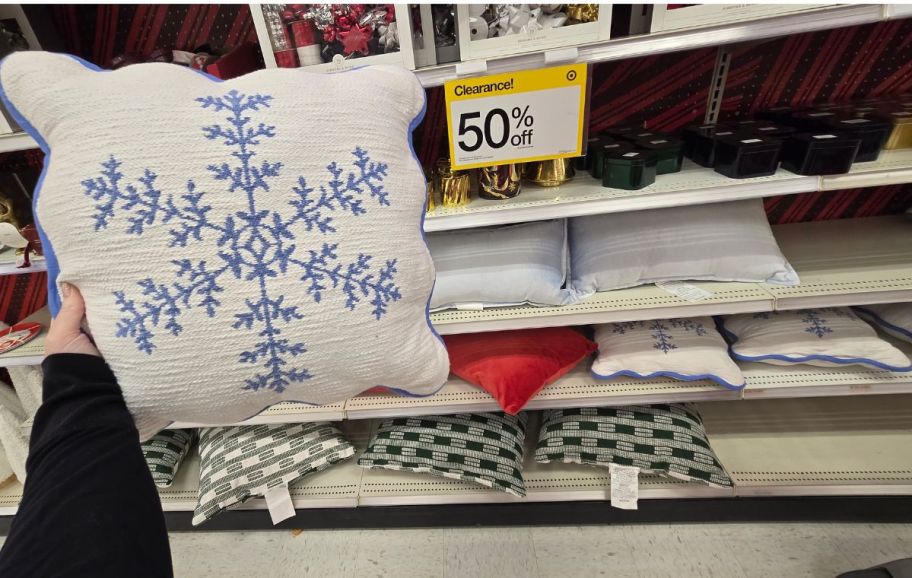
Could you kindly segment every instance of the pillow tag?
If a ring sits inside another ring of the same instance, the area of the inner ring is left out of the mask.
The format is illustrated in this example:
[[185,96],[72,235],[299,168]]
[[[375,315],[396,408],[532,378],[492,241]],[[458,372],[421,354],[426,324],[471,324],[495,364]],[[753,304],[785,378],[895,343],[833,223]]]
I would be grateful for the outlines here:
[[272,522],[275,525],[287,519],[295,516],[295,509],[287,485],[281,485],[270,489],[265,494],[265,498]]
[[715,295],[711,292],[691,284],[681,281],[661,281],[655,283],[656,287],[664,290],[684,300],[692,302],[699,301]]
[[611,506],[616,508],[630,510],[636,510],[638,501],[638,491],[639,485],[638,480],[639,468],[632,466],[625,466],[612,463],[609,466],[610,484]]

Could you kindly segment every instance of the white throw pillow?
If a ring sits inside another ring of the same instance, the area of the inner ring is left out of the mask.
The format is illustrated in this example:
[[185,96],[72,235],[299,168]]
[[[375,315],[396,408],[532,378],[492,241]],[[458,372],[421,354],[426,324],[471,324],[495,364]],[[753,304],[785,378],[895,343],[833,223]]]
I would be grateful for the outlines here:
[[566,224],[563,219],[494,228],[456,231],[427,235],[437,274],[431,305],[432,309],[460,308],[475,309],[486,307],[526,304],[543,305],[561,305],[574,301],[572,292],[562,288],[566,281],[567,261]]
[[856,364],[893,371],[912,371],[912,363],[901,351],[877,335],[873,328],[859,318],[848,308],[841,307],[733,315],[723,318],[721,328],[731,343],[731,354],[738,360],[763,362],[777,365],[804,364],[827,367]]
[[435,273],[421,230],[426,194],[425,176],[411,148],[411,133],[423,113],[425,92],[413,74],[399,67],[367,67],[332,76],[299,69],[267,69],[222,82],[177,64],[145,63],[105,72],[68,55],[19,51],[3,59],[0,75],[6,102],[48,154],[35,206],[49,271],[51,312],[60,308],[55,283],[71,282],[83,292],[92,336],[116,376],[144,439],[173,421],[211,424],[241,421],[283,400],[333,404],[379,384],[423,395],[434,393],[448,378],[447,353],[425,316]]
[[912,342],[912,302],[878,305],[867,305],[854,308],[857,314],[888,334],[904,341]]
[[745,381],[740,369],[729,356],[726,342],[718,332],[711,317],[698,317],[686,319],[671,319],[610,323],[595,326],[595,339],[599,348],[599,353],[591,368],[592,374],[599,379],[610,379],[622,376],[647,379],[657,377],[669,377],[685,381],[709,379],[729,389],[740,389],[744,387]]
[[741,281],[793,285],[798,284],[798,276],[781,252],[769,226],[761,199],[580,217],[570,220],[571,275],[573,287],[584,296],[599,292],[664,281],[679,280]]

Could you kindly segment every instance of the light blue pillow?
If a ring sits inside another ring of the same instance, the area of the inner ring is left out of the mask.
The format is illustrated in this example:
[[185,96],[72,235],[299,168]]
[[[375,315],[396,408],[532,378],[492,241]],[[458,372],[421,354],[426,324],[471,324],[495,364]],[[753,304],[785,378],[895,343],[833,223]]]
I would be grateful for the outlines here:
[[912,303],[899,303],[876,305],[869,305],[853,308],[858,315],[876,326],[886,333],[901,340],[912,343]]
[[542,305],[562,305],[575,301],[573,292],[563,288],[567,275],[568,252],[565,220],[555,220],[493,228],[457,231],[428,235],[427,239],[436,270],[436,282],[431,300],[431,308],[437,310],[450,308],[467,309],[525,304]]
[[579,217],[570,220],[569,233],[572,258],[572,286],[582,295],[664,281],[687,280],[763,282],[784,285],[797,285],[798,276],[781,252],[769,225],[760,199],[743,201]]

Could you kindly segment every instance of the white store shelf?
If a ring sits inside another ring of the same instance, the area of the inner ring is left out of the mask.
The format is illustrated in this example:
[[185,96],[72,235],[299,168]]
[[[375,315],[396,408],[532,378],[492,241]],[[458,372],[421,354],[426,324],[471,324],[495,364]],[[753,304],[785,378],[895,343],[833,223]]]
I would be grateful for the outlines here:
[[[751,41],[787,35],[876,22],[884,18],[884,5],[848,5],[843,6],[705,28],[636,36],[579,46],[576,62],[596,63],[677,51]],[[532,53],[487,60],[486,72],[490,74],[538,68],[547,66],[545,52]],[[415,72],[424,86],[435,86],[459,77],[456,63],[421,69]]]
[[701,404],[701,409],[712,446],[735,482],[735,494],[741,496],[912,495],[912,396],[904,396],[756,401],[749,404]]
[[693,283],[711,292],[713,296],[698,302],[685,301],[653,286],[603,292],[574,304],[561,307],[543,307],[523,306],[470,311],[450,310],[432,314],[431,319],[439,333],[448,334],[662,318],[730,314],[785,309],[912,301],[912,221],[906,215],[791,224],[774,227],[774,232],[784,253],[799,274],[801,285],[793,287],[746,283]]
[[707,282],[694,284],[713,293],[711,297],[698,302],[686,301],[652,285],[599,293],[589,298],[570,305],[549,307],[524,306],[493,308],[477,311],[448,310],[431,314],[431,321],[440,334],[452,334],[543,327],[582,325],[597,323],[679,317],[769,311],[773,310],[773,297],[759,285],[748,283],[728,283]]
[[905,149],[901,150],[883,150],[876,161],[854,164],[848,173],[840,175],[831,175],[821,177],[820,189],[825,191],[900,184],[912,182],[912,149]]
[[[747,179],[732,179],[686,160],[680,172],[658,176],[655,183],[642,189],[633,191],[603,187],[600,181],[582,172],[561,187],[540,187],[526,184],[521,194],[509,200],[488,200],[475,198],[466,206],[454,208],[438,207],[425,218],[425,231],[429,232],[588,215],[700,204],[815,191],[819,189],[819,177],[798,176],[782,169],[772,176]],[[912,168],[912,154],[908,163]]]
[[[866,396],[857,398],[822,398],[802,400],[768,400],[749,403],[713,402],[699,404],[712,446],[735,483],[734,489],[723,489],[656,476],[640,476],[640,499],[702,498],[748,496],[912,495],[912,396]],[[534,448],[537,438],[537,417],[533,415],[528,428],[524,473],[527,498],[516,498],[504,493],[430,475],[359,468],[356,461],[378,423],[369,421],[344,422],[343,429],[358,451],[354,458],[292,485],[291,496],[296,509],[377,506],[577,501],[610,499],[609,480],[606,470],[577,464],[534,464]],[[159,490],[164,511],[192,511],[196,504],[199,462],[195,453],[184,462],[172,488]],[[0,515],[14,515],[22,495],[22,486],[15,481],[0,487]],[[266,510],[265,500],[255,499],[241,505],[237,509]]]
[[0,251],[0,275],[13,275],[37,272],[47,271],[45,257],[33,255],[30,256],[31,267],[21,268],[18,267],[18,261],[15,248],[3,247]]
[[799,274],[801,284],[794,287],[764,285],[774,297],[776,309],[789,309],[912,301],[912,218],[905,215],[825,221],[777,226],[773,229],[781,249]]
[[24,132],[18,132],[0,136],[0,153],[10,152],[24,150],[35,149],[39,148],[37,143],[31,136]]

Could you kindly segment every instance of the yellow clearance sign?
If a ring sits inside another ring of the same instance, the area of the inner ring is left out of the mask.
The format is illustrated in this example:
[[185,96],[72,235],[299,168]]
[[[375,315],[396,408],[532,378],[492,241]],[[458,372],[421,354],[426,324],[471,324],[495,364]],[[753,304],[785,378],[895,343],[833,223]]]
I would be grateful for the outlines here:
[[587,86],[587,64],[576,64],[564,66],[450,81],[444,85],[452,169],[463,169],[582,155]]

